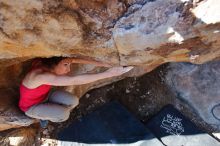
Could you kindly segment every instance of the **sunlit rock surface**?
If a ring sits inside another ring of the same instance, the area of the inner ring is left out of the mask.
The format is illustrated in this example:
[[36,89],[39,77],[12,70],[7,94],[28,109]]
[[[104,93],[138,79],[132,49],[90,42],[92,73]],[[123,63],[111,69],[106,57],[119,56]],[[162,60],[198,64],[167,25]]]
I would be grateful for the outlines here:
[[198,2],[194,1],[192,2],[180,0],[148,0],[126,1],[122,2],[117,0],[111,1],[97,0],[87,1],[79,1],[69,0],[59,1],[51,0],[53,1],[26,0],[22,1],[18,0],[0,0],[0,44],[1,58],[5,59],[23,57],[31,58],[39,56],[44,57],[63,55],[64,56],[78,56],[89,57],[103,61],[107,61],[114,64],[129,65],[143,65],[147,68],[153,69],[156,65],[171,61],[184,61],[196,63],[201,63],[218,58],[219,54],[219,22],[220,20],[218,11],[220,6],[218,0],[211,0]]

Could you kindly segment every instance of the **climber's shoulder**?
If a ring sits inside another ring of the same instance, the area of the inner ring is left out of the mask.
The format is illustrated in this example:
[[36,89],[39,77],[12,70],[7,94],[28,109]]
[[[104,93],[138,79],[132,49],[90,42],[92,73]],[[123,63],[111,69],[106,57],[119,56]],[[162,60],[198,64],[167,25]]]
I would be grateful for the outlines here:
[[33,88],[39,86],[43,84],[43,80],[44,80],[51,76],[53,74],[49,72],[44,70],[45,69],[39,68],[35,69],[34,69],[27,73],[22,82],[25,85],[30,88]]

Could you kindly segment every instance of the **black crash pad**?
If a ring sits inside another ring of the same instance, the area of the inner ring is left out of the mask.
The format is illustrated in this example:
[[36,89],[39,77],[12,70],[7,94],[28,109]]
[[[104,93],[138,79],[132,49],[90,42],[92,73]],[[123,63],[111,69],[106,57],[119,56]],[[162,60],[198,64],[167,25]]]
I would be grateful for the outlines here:
[[166,105],[157,115],[147,122],[146,127],[152,132],[153,132],[156,137],[162,141],[165,145],[170,146],[220,146],[220,143],[214,138],[205,132],[196,127],[196,125],[189,120],[189,119],[184,116],[177,110],[171,105]]
[[115,101],[108,103],[103,106],[94,112],[91,113],[80,119],[75,121],[62,131],[58,135],[58,140],[62,141],[71,142],[88,143],[92,144],[97,143],[95,144],[112,143],[116,143],[120,144],[125,143],[131,143],[136,142],[142,140],[148,140],[145,143],[146,146],[163,146],[161,142],[146,128],[144,124],[143,124],[128,112],[122,105]]

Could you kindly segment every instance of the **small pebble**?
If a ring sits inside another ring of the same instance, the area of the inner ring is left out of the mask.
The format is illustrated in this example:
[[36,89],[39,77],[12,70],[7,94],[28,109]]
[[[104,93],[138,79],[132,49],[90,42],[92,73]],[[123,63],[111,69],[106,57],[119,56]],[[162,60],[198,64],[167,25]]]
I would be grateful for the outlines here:
[[45,129],[43,132],[44,135],[48,135],[48,129]]
[[90,94],[86,94],[86,98],[89,98],[90,96]]

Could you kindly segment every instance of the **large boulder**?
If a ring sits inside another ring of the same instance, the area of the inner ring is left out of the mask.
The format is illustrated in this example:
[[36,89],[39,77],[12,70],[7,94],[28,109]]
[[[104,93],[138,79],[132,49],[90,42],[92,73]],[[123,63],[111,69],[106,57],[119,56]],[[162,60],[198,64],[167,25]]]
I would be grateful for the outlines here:
[[175,93],[177,97],[188,104],[194,111],[196,113],[205,121],[210,125],[214,127],[219,129],[220,127],[220,71],[220,63],[219,61],[217,62],[211,62],[204,64],[200,65],[196,65],[187,63],[170,63],[166,77],[166,82],[170,87],[171,90]]
[[[138,76],[148,72],[160,65],[167,62],[180,62],[203,63],[211,60],[215,60],[219,59],[220,53],[220,30],[220,19],[219,15],[220,3],[218,0],[123,0],[65,0],[61,1],[53,0],[0,0],[0,65],[1,69],[0,74],[0,88],[3,90],[10,88],[16,91],[15,96],[9,95],[12,97],[19,97],[18,88],[28,66],[30,60],[36,57],[66,56],[73,57],[88,58],[117,65],[125,66],[134,65],[135,69],[130,73],[120,77],[104,80],[81,86],[69,86],[67,90],[80,97],[89,90],[121,79],[127,76]],[[74,71],[70,73],[73,75],[90,72],[91,73],[100,72],[104,69],[88,65],[76,66]],[[1,94],[1,99],[6,98],[5,94]],[[5,106],[10,107],[9,105],[4,104]]]
[[5,88],[1,88],[0,91],[0,127],[0,131],[12,128],[17,128],[23,126],[28,126],[34,123],[36,121],[26,116],[25,115],[23,112],[18,109],[17,105],[18,101],[17,103],[19,97],[13,89]]
[[102,61],[107,61],[114,64],[143,66],[148,68],[146,72],[165,62],[175,62],[184,61],[196,63],[201,63],[218,58],[220,53],[219,48],[219,25],[220,19],[218,11],[220,7],[218,0],[199,1],[183,0],[132,0],[122,2],[117,0],[112,1],[98,0],[85,0],[81,1],[69,0],[59,1],[53,0],[49,1],[27,0],[1,0],[0,5],[0,50],[2,59],[17,58],[23,58],[46,57],[63,55],[64,56],[75,56],[88,57]]

